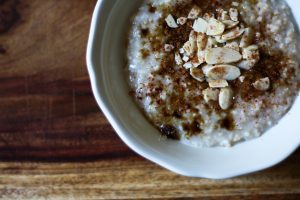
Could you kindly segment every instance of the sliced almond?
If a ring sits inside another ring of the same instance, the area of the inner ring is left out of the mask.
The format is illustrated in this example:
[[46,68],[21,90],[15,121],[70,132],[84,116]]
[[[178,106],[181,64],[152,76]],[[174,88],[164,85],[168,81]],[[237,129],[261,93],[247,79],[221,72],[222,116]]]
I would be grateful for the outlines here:
[[203,20],[204,18],[207,22],[208,21],[212,18],[215,18],[214,14],[205,13],[203,16]]
[[257,60],[243,60],[237,64],[238,67],[245,70],[249,70],[254,67],[257,62]]
[[203,18],[199,18],[195,20],[193,26],[193,30],[199,33],[206,33],[208,25],[208,23]]
[[183,61],[180,54],[177,52],[175,52],[175,61],[177,65],[183,65]]
[[182,25],[183,25],[187,22],[187,18],[185,17],[181,17],[177,19],[177,24]]
[[197,47],[199,52],[199,50],[201,51],[205,49],[206,47],[208,38],[207,37],[204,33],[198,33],[197,38]]
[[225,28],[225,25],[221,22],[213,18],[210,18],[208,22],[208,25],[207,29],[206,34],[212,36],[220,35],[224,32]]
[[243,83],[245,79],[245,76],[240,76],[239,79],[239,81]]
[[175,21],[175,20],[171,14],[169,14],[165,20],[167,24],[170,28],[178,28],[178,26],[176,22]]
[[209,69],[213,67],[213,65],[209,65],[207,64],[203,66],[202,69],[203,73],[206,74],[207,74]]
[[260,59],[259,50],[257,45],[250,45],[252,46],[248,46],[248,47],[243,49],[242,56],[243,54],[243,59],[250,60],[254,60],[258,61]]
[[208,88],[202,91],[202,92],[204,99],[207,103],[212,100],[213,101],[217,101],[219,96],[220,91],[218,89]]
[[229,20],[230,18],[227,11],[222,11],[220,19],[222,21]]
[[193,67],[193,64],[190,62],[188,62],[183,65],[183,66],[185,69],[189,69]]
[[245,31],[240,42],[240,47],[243,48],[244,48],[252,44],[254,37],[255,34],[252,28],[245,28]]
[[188,19],[196,19],[201,13],[202,12],[201,8],[197,7],[199,6],[194,6],[191,10],[188,15]]
[[237,41],[230,41],[229,43],[228,41],[224,47],[232,49],[238,52],[240,51],[239,45]]
[[229,86],[228,82],[225,80],[212,80],[208,81],[210,87],[213,88],[224,88]]
[[174,46],[169,44],[165,44],[164,48],[166,52],[171,52],[175,47]]
[[218,45],[218,44],[215,38],[211,37],[209,37],[207,42],[206,49],[214,48],[214,47]]
[[218,43],[225,43],[226,41],[227,40],[223,40],[222,41],[221,36],[216,36],[214,37]]
[[238,16],[239,14],[237,9],[235,8],[230,8],[229,13],[229,17],[230,15],[231,20],[236,21],[238,21]]
[[239,5],[239,3],[237,2],[232,2],[232,6],[238,7]]
[[198,68],[194,67],[192,68],[190,68],[190,75],[195,79],[198,81],[202,82],[205,81],[205,76],[202,70]]
[[231,88],[227,87],[226,88],[222,88],[220,91],[219,98],[219,104],[222,109],[225,110],[229,109],[232,103],[233,97],[233,90]]
[[270,87],[270,80],[267,76],[266,78],[263,78],[258,80],[254,83],[253,84],[254,88],[258,89],[256,90],[264,91],[268,90]]
[[205,51],[203,50],[198,50],[197,54],[198,60],[200,64],[200,65],[204,63],[205,63]]
[[234,66],[230,65],[217,65],[215,66],[214,66],[208,70],[206,76],[209,78],[216,80],[221,80],[219,79],[226,80],[234,80],[238,78],[241,74],[240,69]]
[[197,56],[196,56],[192,58],[191,58],[190,62],[191,62],[194,68],[195,68],[201,65],[203,63],[200,63]]
[[221,38],[224,40],[232,40],[238,38],[244,33],[245,29],[240,29],[237,27],[234,29],[232,29],[227,32],[223,34]]
[[188,56],[184,55],[182,59],[183,61],[188,62],[190,58]]
[[216,64],[231,63],[240,61],[242,57],[240,53],[232,49],[226,48],[216,47],[218,48],[213,48],[206,50],[206,52],[205,59],[208,64]]
[[225,24],[226,29],[231,29],[235,27],[239,24],[239,21],[225,20],[223,20],[222,23]]

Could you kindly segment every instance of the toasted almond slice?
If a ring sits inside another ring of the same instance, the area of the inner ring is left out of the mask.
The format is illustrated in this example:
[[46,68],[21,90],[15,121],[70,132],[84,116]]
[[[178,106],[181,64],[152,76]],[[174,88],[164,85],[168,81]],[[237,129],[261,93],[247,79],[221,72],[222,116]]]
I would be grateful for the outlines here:
[[198,50],[197,54],[198,60],[200,64],[200,65],[204,63],[205,63],[205,51],[203,50]]
[[243,83],[245,79],[245,76],[240,76],[239,79],[239,81]]
[[178,28],[178,26],[176,22],[175,21],[175,20],[171,14],[169,14],[165,20],[167,24],[170,28]]
[[228,41],[224,47],[232,49],[238,52],[240,51],[239,45],[237,41],[229,41],[229,43]]
[[227,11],[222,11],[220,20],[223,21],[231,19],[230,18]]
[[232,2],[232,6],[238,7],[239,5],[239,3],[237,2]]
[[199,33],[206,33],[208,25],[208,23],[203,18],[199,18],[195,20],[193,26],[193,30]]
[[241,74],[240,69],[234,66],[230,65],[217,65],[215,66],[214,66],[208,70],[206,76],[209,78],[216,80],[221,80],[219,79],[226,80],[234,80],[238,78]]
[[175,47],[174,46],[169,44],[165,44],[164,48],[166,52],[171,52]]
[[237,9],[235,8],[230,8],[229,13],[231,20],[236,21],[238,21],[238,16],[239,14]]
[[203,33],[198,33],[197,38],[197,45],[198,51],[200,50],[204,50],[206,48],[208,37]]
[[202,92],[205,102],[207,102],[207,104],[210,100],[214,101],[217,101],[219,96],[220,91],[218,89],[208,88],[202,91]]
[[194,67],[192,68],[190,68],[190,75],[195,79],[201,82],[205,81],[205,77],[203,71],[201,69]]
[[204,18],[207,22],[208,21],[212,18],[215,18],[214,14],[205,13],[203,16],[203,20]]
[[184,44],[183,48],[185,52],[187,55],[188,56],[192,55],[194,53],[195,49],[195,45],[194,45],[189,41],[188,41]]
[[218,43],[225,43],[226,41],[227,40],[223,40],[222,41],[221,36],[216,36],[214,37]]
[[240,42],[240,47],[243,48],[244,48],[252,44],[253,40],[255,34],[252,28],[245,28],[245,31]]
[[237,64],[237,68],[238,67],[245,70],[249,70],[253,67],[254,67],[257,62],[257,60],[243,60]]
[[238,38],[244,33],[245,29],[240,29],[237,27],[234,29],[230,30],[227,32],[223,34],[221,38],[224,40],[232,40]]
[[213,65],[211,65],[205,64],[202,68],[203,73],[206,74],[207,74],[209,69],[213,67]]
[[208,22],[208,26],[207,29],[206,34],[211,36],[220,35],[224,32],[225,28],[225,25],[221,22],[213,18],[210,18]]
[[183,25],[187,22],[187,18],[185,17],[181,17],[177,19],[177,24],[182,25]]
[[200,8],[197,6],[193,6],[193,8],[191,10],[188,15],[188,19],[195,19],[200,15],[202,11],[201,8]]
[[248,46],[248,47],[243,49],[242,53],[243,57],[243,59],[250,60],[254,60],[258,61],[260,58],[258,47],[257,45],[250,45],[252,46]]
[[208,49],[206,50],[205,59],[208,64],[216,64],[231,63],[240,61],[242,57],[240,53],[232,49],[226,48],[216,47],[218,48],[214,48]]
[[214,47],[218,45],[218,43],[214,37],[208,37],[207,46],[206,44],[206,49],[209,49]]
[[183,61],[188,62],[190,58],[188,56],[184,55],[182,59]]
[[208,82],[210,87],[213,88],[224,88],[229,86],[228,82],[225,80],[211,80]]
[[175,61],[177,65],[183,65],[183,61],[180,54],[177,52],[175,52]]
[[226,88],[222,88],[220,91],[219,98],[219,104],[222,109],[225,110],[229,109],[232,103],[233,97],[233,90],[231,88],[227,87]]
[[253,84],[254,88],[258,89],[256,90],[264,91],[268,90],[270,87],[270,80],[267,76],[266,78],[263,78],[258,80],[254,83]]
[[221,22],[224,24],[225,24],[226,28],[226,29],[230,29],[236,27],[239,23],[239,21],[225,20]]
[[193,67],[193,64],[190,62],[188,62],[183,65],[183,66],[185,69],[189,69]]

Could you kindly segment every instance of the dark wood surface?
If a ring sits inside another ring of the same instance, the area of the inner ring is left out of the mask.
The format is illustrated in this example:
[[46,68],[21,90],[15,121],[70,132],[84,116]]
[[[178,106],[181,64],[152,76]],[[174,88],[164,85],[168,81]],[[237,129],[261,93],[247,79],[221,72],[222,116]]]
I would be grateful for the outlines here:
[[172,173],[142,158],[129,149],[117,136],[97,106],[92,94],[85,61],[86,46],[91,16],[97,0],[0,0],[0,184],[0,199],[117,199],[153,198],[160,199],[188,198],[216,200],[227,199],[233,200],[264,199],[268,200],[279,199],[285,200],[294,199],[300,200],[300,154],[299,150],[284,162],[270,169],[250,175],[228,180],[218,181],[183,177]]

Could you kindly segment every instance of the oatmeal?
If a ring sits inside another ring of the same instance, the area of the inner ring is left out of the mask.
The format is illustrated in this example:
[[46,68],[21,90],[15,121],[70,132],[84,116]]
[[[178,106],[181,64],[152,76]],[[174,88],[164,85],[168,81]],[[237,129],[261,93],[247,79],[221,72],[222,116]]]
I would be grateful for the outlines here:
[[290,108],[299,92],[298,40],[290,11],[285,2],[277,0],[238,0],[234,1],[204,0],[145,0],[133,20],[133,24],[129,34],[128,59],[129,81],[134,97],[151,123],[167,138],[178,140],[188,145],[204,147],[219,146],[230,146],[236,143],[258,137],[271,127],[277,123]]

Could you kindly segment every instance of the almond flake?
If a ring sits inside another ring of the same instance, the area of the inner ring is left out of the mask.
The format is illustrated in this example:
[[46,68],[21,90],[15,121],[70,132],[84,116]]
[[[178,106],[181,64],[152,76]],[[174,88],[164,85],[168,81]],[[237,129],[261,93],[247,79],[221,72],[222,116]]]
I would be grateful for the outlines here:
[[233,90],[231,88],[227,87],[226,88],[222,88],[220,91],[219,98],[219,104],[222,109],[225,110],[229,109],[232,103],[233,97]]
[[206,74],[208,73],[208,70],[211,70],[209,69],[213,67],[213,65],[207,65],[207,64],[203,66],[202,69],[203,73]]
[[243,48],[244,48],[252,44],[254,38],[254,34],[255,34],[252,28],[246,28],[244,33],[240,42],[240,47]]
[[190,41],[188,41],[184,44],[183,48],[186,54],[189,56],[192,54],[193,54],[194,50],[194,46],[192,45]]
[[198,60],[200,64],[200,65],[204,63],[205,63],[205,51],[203,50],[198,50],[197,54]]
[[227,11],[223,11],[221,14],[220,20],[222,21],[227,20],[231,19],[230,18]]
[[176,22],[175,21],[175,20],[171,14],[169,14],[165,20],[167,24],[170,28],[178,28],[178,26]]
[[222,41],[221,36],[216,36],[214,37],[218,43],[225,43],[226,41],[227,40],[223,40]]
[[242,57],[240,53],[234,50],[229,48],[225,48],[218,47],[216,48],[206,49],[205,59],[208,64],[217,64],[232,63],[240,61]]
[[250,60],[254,60],[258,61],[260,57],[258,47],[257,45],[250,45],[252,46],[248,46],[247,48],[244,48],[242,53],[243,55],[243,59]]
[[228,41],[224,47],[232,49],[238,52],[240,51],[239,45],[237,41],[230,41],[229,43]]
[[228,82],[225,80],[211,80],[208,82],[210,87],[213,88],[224,88],[229,86]]
[[219,96],[220,91],[218,89],[208,88],[202,91],[202,92],[205,102],[207,102],[207,104],[210,100],[214,101],[217,101]]
[[187,22],[187,18],[185,17],[181,17],[177,19],[177,24],[182,25],[183,25]]
[[230,29],[236,27],[239,23],[239,21],[225,20],[223,20],[222,23],[224,23],[226,27],[226,29]]
[[254,83],[253,84],[254,88],[258,89],[256,90],[264,91],[268,90],[270,87],[270,80],[267,76],[266,78],[263,78],[258,80]]
[[220,35],[224,32],[225,28],[225,25],[221,22],[213,18],[210,18],[208,22],[208,26],[207,29],[206,34],[211,36]]
[[193,67],[193,66],[191,62],[188,62],[183,65],[183,66],[185,69],[189,69]]
[[183,65],[183,61],[179,53],[177,51],[175,54],[175,61],[177,65]]
[[206,47],[208,38],[207,37],[204,33],[198,33],[197,38],[197,45],[198,51],[200,50],[204,50]]
[[199,33],[206,33],[208,25],[208,24],[204,19],[200,18],[199,18],[195,20],[193,26],[193,30]]
[[165,44],[164,48],[166,52],[171,52],[175,47],[174,46],[169,44]]
[[255,66],[255,64],[259,61],[255,60],[243,60],[237,64],[237,68],[238,67],[245,70],[249,70]]
[[232,2],[232,6],[238,7],[239,5],[239,3],[237,2]]
[[229,81],[237,79],[241,74],[240,69],[234,66],[230,65],[218,65],[214,66],[208,70],[206,76],[209,78],[216,80],[221,80],[219,79],[225,80],[229,80]]
[[192,68],[190,68],[190,75],[195,79],[200,82],[201,82],[205,81],[205,77],[202,70],[198,68],[194,67]]
[[190,61],[189,60],[189,57],[187,56],[183,56],[182,60],[186,62]]
[[218,44],[215,38],[211,37],[209,37],[207,42],[206,49],[207,49],[215,47],[215,45],[217,45]]
[[238,11],[236,8],[230,8],[229,13],[231,20],[236,21],[238,21],[238,14],[239,16]]
[[238,27],[236,28],[231,30],[223,34],[221,38],[224,40],[231,40],[235,39],[239,37],[244,33],[245,29],[239,29]]
[[197,7],[199,6],[194,6],[191,10],[188,15],[188,19],[196,19],[201,13],[202,12],[201,8]]
[[240,76],[239,79],[240,82],[243,83],[245,79],[245,76]]

